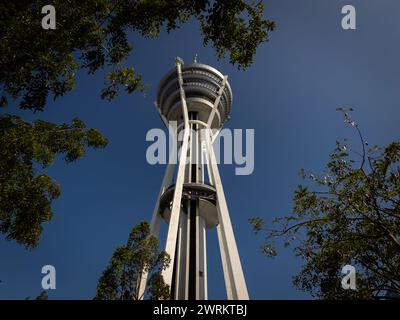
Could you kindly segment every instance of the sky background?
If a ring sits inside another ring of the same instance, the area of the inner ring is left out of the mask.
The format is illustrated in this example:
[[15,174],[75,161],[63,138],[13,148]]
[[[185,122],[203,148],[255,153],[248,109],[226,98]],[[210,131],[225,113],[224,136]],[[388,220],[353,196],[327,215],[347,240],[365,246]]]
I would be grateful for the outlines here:
[[[399,138],[400,102],[399,80],[400,70],[400,2],[396,0],[267,0],[265,16],[277,22],[277,29],[271,35],[270,42],[260,45],[251,68],[242,72],[224,60],[218,61],[212,48],[203,46],[198,24],[194,19],[170,34],[163,33],[159,39],[147,40],[133,34],[134,51],[125,65],[135,67],[149,86],[145,97],[139,93],[130,95],[122,94],[112,103],[102,101],[100,97],[105,71],[92,76],[80,71],[77,78],[78,85],[76,89],[48,106],[44,113],[17,112],[28,120],[39,118],[58,123],[69,122],[75,117],[81,118],[88,126],[100,129],[110,141],[107,149],[88,152],[86,157],[75,163],[68,165],[59,160],[46,172],[62,185],[62,196],[53,203],[54,217],[50,223],[45,224],[39,247],[31,251],[0,237],[0,299],[23,299],[28,296],[34,297],[41,292],[42,265],[53,264],[57,271],[57,289],[49,292],[49,299],[90,299],[94,297],[98,280],[116,246],[126,242],[131,227],[142,220],[150,220],[165,168],[161,165],[150,166],[145,159],[146,148],[152,143],[145,141],[147,130],[162,126],[154,105],[158,83],[164,74],[173,67],[175,57],[180,56],[188,63],[197,52],[199,61],[213,66],[228,76],[235,97],[228,128],[255,128],[255,170],[251,176],[235,176],[235,165],[219,165],[249,294],[251,299],[309,299],[309,295],[294,289],[291,279],[300,269],[302,261],[295,258],[291,249],[278,248],[278,256],[273,259],[265,258],[259,249],[264,237],[254,235],[248,221],[248,217],[259,216],[268,220],[291,212],[293,191],[300,182],[299,169],[304,168],[317,172],[321,171],[335,145],[335,141],[348,137],[356,149],[360,147],[354,131],[343,123],[342,115],[334,110],[340,106],[353,107],[355,111],[353,115],[370,144],[384,145]],[[226,299],[216,233],[213,229],[207,235],[209,299]],[[357,30],[344,31],[341,27],[341,8],[347,4],[355,5],[357,12]],[[15,106],[5,112],[16,112]]]

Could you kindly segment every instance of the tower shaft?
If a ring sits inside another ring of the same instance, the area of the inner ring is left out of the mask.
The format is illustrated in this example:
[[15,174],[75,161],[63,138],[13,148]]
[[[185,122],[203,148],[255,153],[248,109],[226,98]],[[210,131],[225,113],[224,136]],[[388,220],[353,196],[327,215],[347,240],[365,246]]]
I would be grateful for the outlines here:
[[[182,200],[176,247],[175,262],[174,261],[171,289],[175,299],[191,299],[202,300],[207,299],[207,280],[206,257],[206,222],[200,210],[200,199],[194,197]],[[201,137],[200,137],[197,124],[191,122],[189,125],[191,130],[189,136],[188,160],[185,169],[185,176],[184,185],[204,184],[204,165],[201,158]],[[197,112],[189,112],[189,121],[197,120]]]

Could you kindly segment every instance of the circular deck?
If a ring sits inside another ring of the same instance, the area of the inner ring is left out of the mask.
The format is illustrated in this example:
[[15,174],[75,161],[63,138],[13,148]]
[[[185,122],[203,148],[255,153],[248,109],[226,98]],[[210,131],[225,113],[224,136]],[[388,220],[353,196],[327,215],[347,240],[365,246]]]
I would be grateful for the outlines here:
[[[187,201],[184,200],[199,200],[199,213],[205,220],[207,228],[215,227],[218,223],[218,215],[216,205],[216,193],[215,188],[207,184],[199,183],[186,183],[183,185],[182,200],[182,207],[185,212],[187,212]],[[169,223],[170,216],[171,212],[171,206],[175,189],[175,185],[172,185],[167,188],[163,194],[160,199],[159,212],[164,219]]]
[[[193,63],[188,65],[182,65],[182,76],[184,84],[184,88],[189,112],[197,112],[199,120],[207,123],[210,114],[219,91],[223,83],[224,77],[219,71],[212,67],[204,64],[197,63]],[[166,74],[160,83],[157,96],[157,105],[163,115],[170,121],[182,121],[182,115],[180,94],[178,76],[176,67]],[[229,116],[232,104],[232,89],[227,81],[217,108],[217,112],[210,128],[217,129],[221,128]]]

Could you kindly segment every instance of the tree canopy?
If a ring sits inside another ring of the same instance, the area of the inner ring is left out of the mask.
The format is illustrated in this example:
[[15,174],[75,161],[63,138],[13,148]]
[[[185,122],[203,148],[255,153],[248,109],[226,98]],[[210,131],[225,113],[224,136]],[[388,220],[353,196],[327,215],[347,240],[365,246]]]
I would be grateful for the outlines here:
[[85,155],[85,147],[100,148],[107,146],[107,140],[95,129],[87,129],[82,121],[74,119],[71,124],[64,124],[56,125],[42,120],[38,120],[31,124],[17,116],[9,115],[0,115],[0,165],[0,232],[6,235],[7,240],[14,240],[28,248],[32,248],[38,245],[42,229],[42,223],[49,221],[52,216],[51,201],[59,197],[60,193],[60,187],[51,177],[40,171],[40,167],[45,168],[53,163],[56,155],[63,155],[66,162],[73,162]]
[[1,17],[0,22],[0,86],[1,90],[0,105],[8,105],[10,98],[14,100],[19,99],[19,108],[40,111],[45,108],[47,98],[51,95],[55,99],[74,88],[76,71],[82,68],[93,74],[102,67],[112,68],[106,79],[107,83],[102,92],[102,97],[111,100],[117,95],[120,85],[129,93],[142,88],[141,76],[137,74],[132,66],[122,66],[123,61],[132,53],[133,45],[128,36],[129,31],[148,38],[156,38],[164,27],[169,33],[193,17],[198,20],[203,34],[204,44],[210,43],[216,50],[218,57],[222,58],[229,54],[230,62],[244,68],[249,66],[258,46],[268,39],[268,32],[274,30],[275,23],[263,18],[264,8],[262,1],[250,4],[243,0],[177,0],[172,2],[167,0],[56,0],[51,3],[56,9],[56,29],[42,29],[41,24],[42,15],[41,8],[48,3],[43,0],[19,0],[0,4]]
[[35,299],[36,300],[48,300],[48,295],[47,291],[43,290]]
[[[266,224],[260,217],[249,219],[256,233],[265,231],[266,241],[261,250],[269,256],[275,256],[274,239],[284,238],[284,246],[293,245],[295,254],[303,259],[304,263],[299,274],[294,277],[294,285],[316,297],[327,299],[336,299],[355,298],[370,299],[382,297],[388,293],[399,296],[400,292],[400,141],[395,141],[383,148],[375,147],[369,148],[356,122],[351,118],[350,110],[338,109],[345,114],[345,121],[356,130],[361,142],[361,152],[351,148],[347,140],[337,143],[324,172],[320,175],[302,170],[302,175],[309,183],[298,186],[294,193],[294,202],[293,213],[277,219],[271,224]],[[341,287],[342,267],[349,264],[354,266],[356,271],[356,290],[345,290]]]
[[165,251],[160,252],[158,248],[158,242],[156,237],[150,235],[150,225],[146,222],[143,222],[133,227],[126,245],[117,247],[107,267],[99,280],[95,299],[100,300],[137,300],[142,298],[139,293],[139,287],[142,277],[142,271],[148,271],[148,286],[144,296],[150,299],[170,299],[169,285],[166,285],[161,274],[162,270],[168,267],[170,260],[168,255]]

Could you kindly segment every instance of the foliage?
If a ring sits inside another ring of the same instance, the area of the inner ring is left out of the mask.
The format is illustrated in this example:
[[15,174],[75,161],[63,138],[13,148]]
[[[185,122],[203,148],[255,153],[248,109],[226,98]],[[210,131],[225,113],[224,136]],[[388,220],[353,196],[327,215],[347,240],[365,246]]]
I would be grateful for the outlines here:
[[[34,300],[48,300],[48,294],[46,290],[42,290],[40,294],[37,296],[36,297]],[[31,298],[32,297],[29,296],[25,297],[25,300],[30,300]]]
[[36,300],[48,300],[48,295],[47,291],[43,290],[35,299]]
[[95,299],[102,300],[137,300],[142,298],[139,293],[139,287],[142,277],[142,271],[147,271],[149,277],[147,291],[147,297],[150,299],[169,299],[169,286],[165,284],[161,272],[168,267],[170,260],[167,253],[163,251],[159,253],[158,244],[156,237],[150,235],[150,228],[149,224],[145,222],[141,223],[133,227],[126,245],[117,247],[107,267],[99,280]]
[[9,115],[0,115],[0,170],[0,232],[6,235],[7,239],[14,240],[28,248],[32,248],[38,245],[42,229],[42,224],[52,219],[51,201],[59,197],[60,193],[60,187],[51,177],[39,171],[39,167],[45,168],[50,166],[54,161],[56,155],[64,154],[64,158],[67,163],[73,162],[85,155],[85,147],[100,148],[106,146],[107,140],[95,129],[87,129],[82,121],[78,119],[74,119],[71,124],[56,125],[42,120],[37,120],[33,124],[26,122],[17,116]]
[[133,68],[121,68],[117,70],[110,73],[107,77],[108,82],[108,86],[102,90],[101,98],[111,101],[118,93],[118,84],[123,84],[126,88],[126,92],[131,93],[138,89],[143,90],[144,87],[141,83],[141,77],[136,75]]
[[[255,232],[266,231],[266,253],[274,256],[273,242],[275,238],[283,237],[285,246],[294,245],[294,252],[303,259],[304,264],[300,273],[294,277],[294,284],[299,288],[317,297],[327,299],[340,299],[355,298],[368,299],[380,297],[388,292],[400,295],[400,141],[393,142],[382,149],[376,147],[367,149],[367,145],[356,122],[351,119],[349,111],[340,107],[338,110],[344,112],[346,122],[356,130],[361,142],[362,152],[352,151],[346,139],[342,144],[338,142],[322,176],[302,171],[303,178],[310,180],[311,185],[299,185],[294,194],[294,203],[293,214],[274,220],[274,227],[263,227],[261,218],[254,218],[250,221],[253,225]],[[348,263],[356,268],[357,290],[342,290],[341,285],[341,269]],[[355,161],[349,152],[358,154],[360,161]]]
[[236,64],[240,67],[248,67],[251,63],[257,47],[263,42],[268,40],[268,32],[275,28],[274,22],[263,19],[264,6],[261,2],[248,4],[245,0],[177,0],[172,2],[165,0],[85,0],[55,0],[51,3],[56,9],[56,30],[44,30],[41,26],[42,17],[41,8],[49,3],[43,0],[4,1],[0,6],[0,105],[6,106],[11,98],[15,100],[21,97],[20,108],[39,111],[44,109],[47,99],[51,94],[55,100],[75,87],[75,74],[80,69],[85,69],[91,74],[104,67],[112,67],[112,72],[106,77],[112,82],[102,91],[102,97],[108,99],[116,97],[120,85],[130,92],[144,89],[140,75],[136,74],[133,68],[121,65],[134,48],[128,40],[128,34],[135,33],[148,38],[156,38],[164,27],[169,33],[193,17],[200,21],[205,44],[211,43],[221,58],[229,54],[231,63]]
[[[263,19],[264,5],[262,1],[255,3],[249,4],[244,1],[233,0],[226,0],[224,1],[215,1],[212,6],[208,10],[208,16],[202,15],[201,18],[202,23],[201,27],[205,37],[204,42],[205,45],[211,42],[216,50],[219,58],[223,58],[230,51],[230,62],[233,64],[238,63],[239,67],[248,67],[251,63],[257,48],[260,43],[268,40],[268,32],[275,30],[275,22]],[[247,14],[248,20],[242,17]]]

